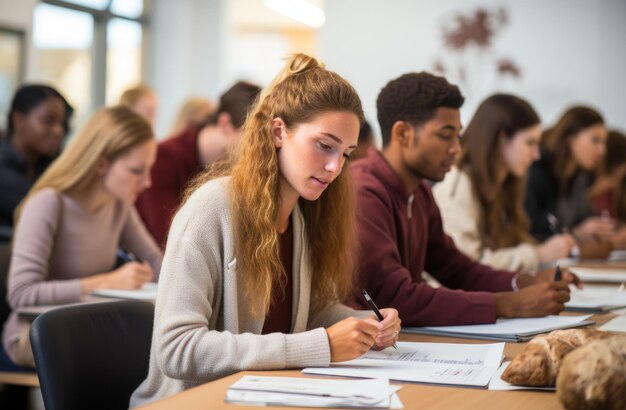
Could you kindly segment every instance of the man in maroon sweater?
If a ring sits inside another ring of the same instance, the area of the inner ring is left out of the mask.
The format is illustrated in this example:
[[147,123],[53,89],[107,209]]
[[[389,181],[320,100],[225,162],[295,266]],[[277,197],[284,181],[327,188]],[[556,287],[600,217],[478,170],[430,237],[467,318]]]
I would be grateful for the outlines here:
[[227,150],[238,140],[239,130],[245,121],[247,112],[261,90],[258,86],[244,82],[237,82],[220,97],[218,109],[205,126],[186,130],[178,135],[159,144],[156,161],[151,171],[152,186],[141,194],[136,201],[136,207],[146,226],[158,244],[164,247],[166,238],[172,218],[179,205],[180,200],[188,183],[209,164],[222,158]]
[[[449,84],[445,79],[422,72],[407,74],[389,82],[381,91],[377,100],[378,118],[383,138],[383,151],[369,150],[367,158],[352,163],[351,170],[358,185],[358,204],[357,215],[360,246],[358,286],[367,290],[377,305],[397,308],[404,326],[426,326],[492,323],[499,317],[529,317],[560,313],[569,297],[568,282],[578,281],[576,277],[568,273],[558,282],[551,281],[549,271],[537,277],[526,274],[494,270],[471,260],[456,248],[451,238],[444,233],[440,215],[427,180],[440,181],[450,169],[460,151],[459,136],[461,126],[459,109],[465,100],[457,87]],[[424,270],[444,285],[435,289],[424,282],[421,275]],[[369,308],[362,297],[355,293],[351,304],[364,309]]]

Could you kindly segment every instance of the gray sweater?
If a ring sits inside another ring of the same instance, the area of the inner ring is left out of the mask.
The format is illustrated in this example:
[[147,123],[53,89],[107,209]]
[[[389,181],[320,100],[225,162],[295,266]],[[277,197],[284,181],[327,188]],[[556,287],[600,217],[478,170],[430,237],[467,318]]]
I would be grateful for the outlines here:
[[248,309],[249,304],[245,297],[245,287],[238,279],[227,190],[228,178],[220,178],[207,183],[195,192],[176,215],[171,227],[161,273],[156,308],[148,377],[132,395],[130,406],[134,407],[181,392],[186,389],[241,370],[279,369],[312,366],[327,366],[330,362],[329,342],[324,328],[350,316],[366,317],[370,312],[358,312],[336,302],[318,313],[310,310],[312,273],[309,266],[303,218],[297,206],[292,215],[293,238],[293,287],[292,328],[290,334],[276,333],[261,335],[264,320],[254,318]]
[[[80,279],[108,271],[113,268],[116,258],[116,251],[119,246],[150,263],[155,272],[159,272],[162,258],[161,252],[141,221],[134,207],[126,205],[119,201],[112,201],[95,213],[89,212],[68,196],[61,194],[62,210],[60,206],[59,194],[52,189],[44,189],[31,197],[25,205],[15,231],[8,283],[8,300],[13,312],[4,327],[3,342],[6,351],[11,358],[21,331],[29,323],[19,319],[14,309],[27,306],[64,304],[80,301],[82,293]],[[60,220],[61,226],[56,226]]]

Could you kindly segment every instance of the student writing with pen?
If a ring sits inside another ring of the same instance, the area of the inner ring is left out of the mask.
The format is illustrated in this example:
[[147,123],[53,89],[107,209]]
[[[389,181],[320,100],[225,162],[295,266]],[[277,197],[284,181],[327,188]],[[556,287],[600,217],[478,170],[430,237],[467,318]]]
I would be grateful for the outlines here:
[[298,54],[289,59],[284,69],[264,91],[250,112],[243,128],[240,143],[228,176],[220,177],[210,168],[197,183],[174,218],[167,241],[163,268],[160,276],[148,377],[133,393],[130,405],[134,407],[241,370],[277,369],[327,365],[331,362],[353,359],[373,348],[379,349],[394,345],[400,329],[400,320],[395,309],[386,308],[379,310],[384,319],[379,323],[369,310],[357,311],[339,303],[339,298],[353,289],[354,212],[351,183],[344,169],[350,155],[356,147],[363,115],[360,100],[351,85],[309,56]]
[[[352,175],[357,182],[357,217],[360,254],[358,276],[359,289],[364,287],[378,306],[390,306],[398,309],[403,324],[411,326],[426,326],[494,323],[498,317],[534,317],[560,313],[569,299],[568,282],[576,282],[576,277],[569,273],[560,281],[554,283],[552,271],[535,275],[493,269],[472,260],[458,249],[451,238],[444,233],[440,215],[428,181],[441,181],[452,168],[461,149],[459,138],[461,127],[460,108],[464,100],[459,89],[444,78],[423,72],[405,74],[387,83],[377,97],[378,118],[383,138],[383,152],[370,150],[367,157],[351,164]],[[425,270],[444,286],[433,288],[426,283],[421,276]],[[350,302],[356,307],[367,308],[363,297],[355,292]]]
[[[600,165],[606,153],[607,130],[602,115],[590,107],[577,106],[567,110],[553,127],[545,131],[541,141],[541,158],[532,165],[528,179],[524,206],[531,222],[531,232],[538,240],[545,240],[556,232],[561,232],[566,228],[576,240],[583,257],[601,257],[608,253],[604,244],[609,244],[615,234],[616,225],[614,220],[603,218],[594,212],[588,196],[595,172]],[[549,220],[551,213],[558,222],[561,229],[551,228]]]
[[[158,247],[143,225],[133,205],[138,194],[150,184],[150,169],[156,153],[156,144],[149,123],[126,107],[111,107],[97,112],[35,184],[16,213],[16,226],[8,284],[8,302],[14,310],[4,328],[3,345],[11,361],[22,366],[34,366],[28,335],[29,324],[18,317],[16,309],[25,306],[52,305],[78,302],[96,288],[125,289],[138,289],[146,282],[155,280],[161,264],[162,256]],[[116,251],[120,246],[141,258],[145,262],[131,261],[115,269]]]
[[526,177],[532,164],[540,155],[541,128],[540,119],[533,107],[522,98],[509,94],[494,94],[482,102],[466,128],[462,133],[460,154],[457,163],[440,183],[433,185],[433,194],[441,213],[444,230],[454,241],[458,248],[473,259],[497,269],[536,271],[567,256],[576,244],[571,235],[565,234],[556,235],[539,243],[529,232],[530,225],[523,206]]

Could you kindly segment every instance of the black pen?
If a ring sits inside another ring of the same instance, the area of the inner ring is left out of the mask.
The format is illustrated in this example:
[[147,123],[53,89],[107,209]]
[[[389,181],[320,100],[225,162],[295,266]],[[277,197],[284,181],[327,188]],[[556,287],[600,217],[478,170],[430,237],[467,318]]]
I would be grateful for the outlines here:
[[[383,321],[385,319],[384,318],[380,312],[376,305],[369,295],[365,289],[362,289],[362,293],[366,301],[370,307],[373,312],[374,312],[376,316],[379,321]],[[394,342],[393,347],[397,350],[397,346],[395,342]]]
[[559,265],[557,265],[555,270],[554,277],[554,281],[556,282],[561,280],[561,273]]

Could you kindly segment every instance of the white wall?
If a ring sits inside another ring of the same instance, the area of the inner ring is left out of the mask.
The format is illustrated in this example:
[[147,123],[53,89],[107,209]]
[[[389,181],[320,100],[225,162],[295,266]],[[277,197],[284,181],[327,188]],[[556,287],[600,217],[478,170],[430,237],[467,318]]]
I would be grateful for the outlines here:
[[200,95],[216,100],[220,91],[220,63],[223,59],[224,26],[226,21],[223,0],[153,0],[151,10],[151,25],[150,58],[148,70],[150,74],[148,81],[156,90],[159,95],[160,104],[155,132],[159,138],[164,137],[173,123],[175,114],[186,98],[193,95]]
[[[506,7],[510,21],[492,45],[497,54],[511,57],[521,67],[523,78],[518,80],[494,78],[485,62],[476,61],[468,68],[476,74],[470,89],[462,89],[467,99],[462,111],[464,122],[468,121],[477,105],[484,97],[496,91],[512,92],[528,99],[536,108],[547,125],[555,121],[567,105],[574,103],[586,103],[597,107],[604,115],[610,126],[619,126],[626,131],[626,104],[622,101],[626,91],[626,23],[626,2],[622,0],[589,1],[585,0],[505,0],[451,0],[443,2],[434,0],[343,0],[325,2],[327,21],[320,33],[320,55],[329,67],[349,79],[361,95],[368,118],[376,124],[375,100],[380,89],[390,80],[406,72],[426,70],[431,71],[436,57],[452,58],[443,46],[441,26],[445,19],[456,13],[467,14],[479,6],[490,9]],[[449,77],[455,83],[459,79]]]
[[33,10],[39,0],[0,0],[0,26],[25,32],[26,56],[26,66],[25,81],[30,80],[29,63],[32,59],[32,47],[30,47],[32,30]]

